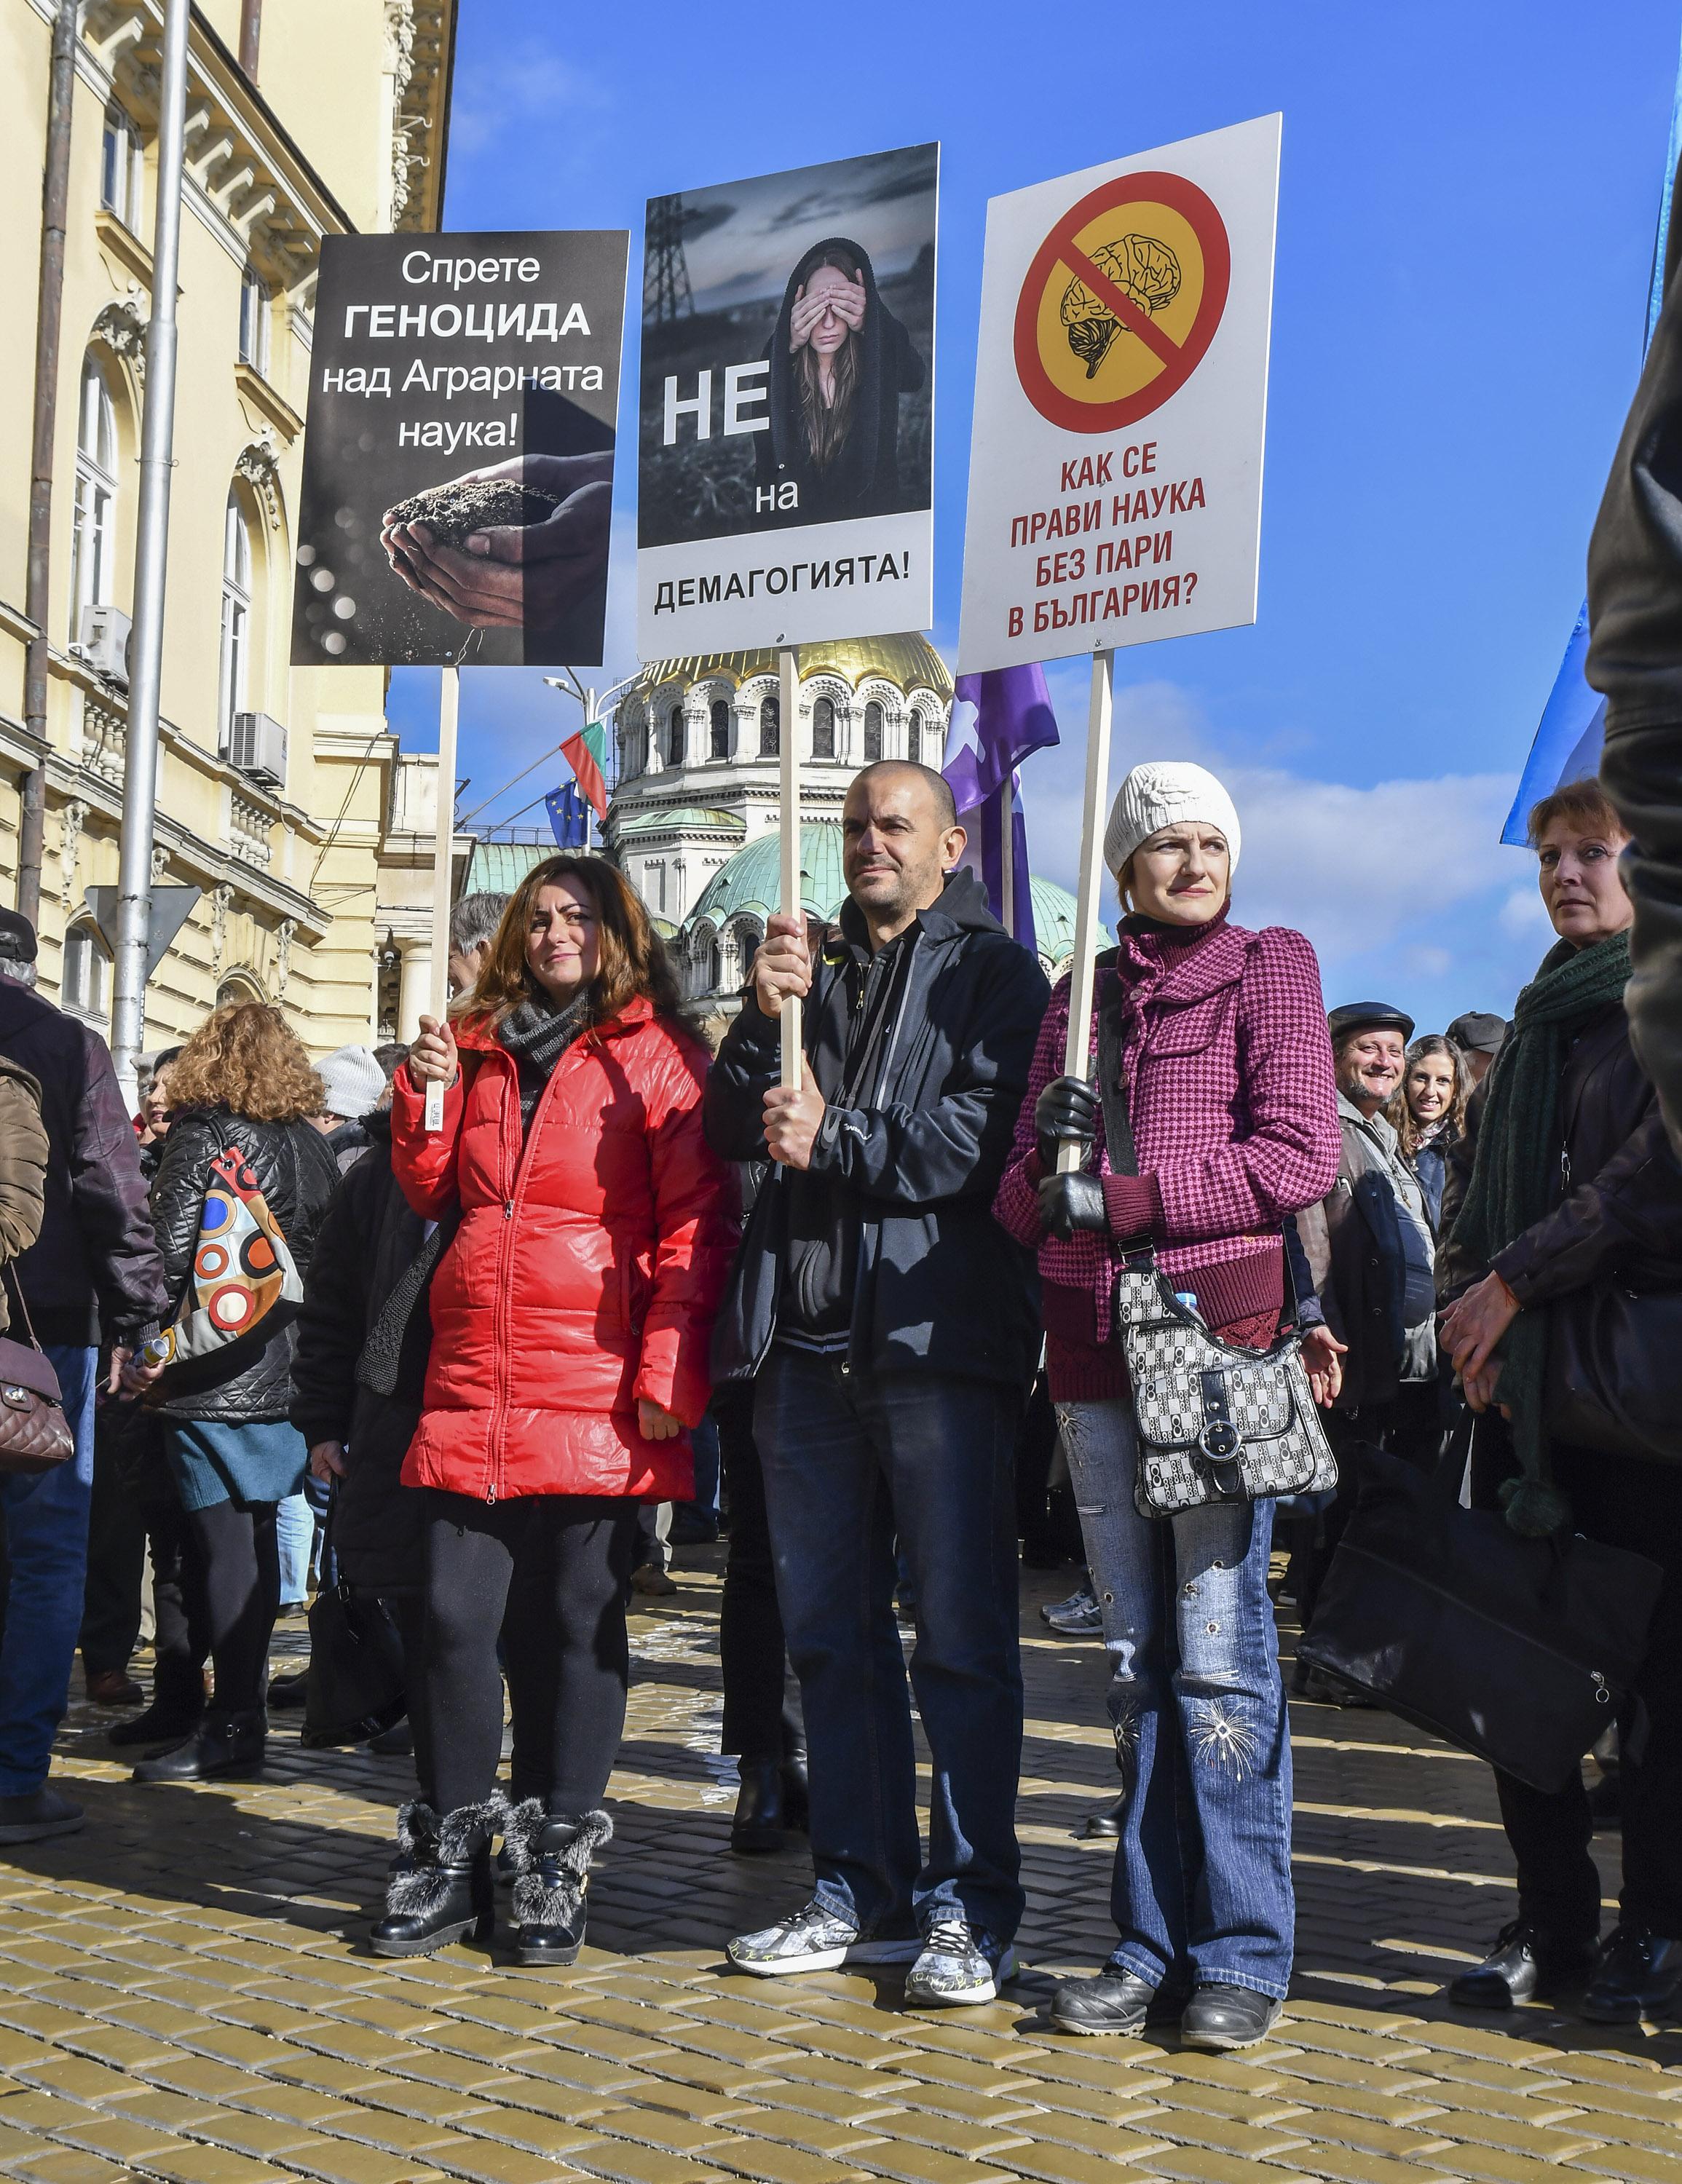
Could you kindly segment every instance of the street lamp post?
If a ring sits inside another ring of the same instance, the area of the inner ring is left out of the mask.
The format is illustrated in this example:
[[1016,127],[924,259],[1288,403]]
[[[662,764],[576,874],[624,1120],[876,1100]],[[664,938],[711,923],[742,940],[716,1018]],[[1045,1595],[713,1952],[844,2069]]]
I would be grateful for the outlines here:
[[159,705],[175,387],[177,288],[190,0],[165,0],[158,136],[157,200],[150,317],[146,338],[146,397],[143,410],[132,639],[133,649],[120,838],[113,1015],[113,1048],[118,1078],[131,1106],[136,1099],[138,1058],[143,1045],[159,739]]

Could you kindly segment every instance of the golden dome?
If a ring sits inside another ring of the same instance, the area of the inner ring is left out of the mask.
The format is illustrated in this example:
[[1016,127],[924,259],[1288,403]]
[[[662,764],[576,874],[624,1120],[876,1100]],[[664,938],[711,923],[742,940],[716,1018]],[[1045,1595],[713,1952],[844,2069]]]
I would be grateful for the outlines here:
[[[931,688],[946,701],[953,696],[953,683],[943,659],[920,632],[870,638],[808,644],[798,648],[801,677],[822,672],[841,675],[855,691],[866,677],[883,677],[907,694],[914,688]],[[717,677],[727,677],[738,685],[755,676],[777,671],[777,654],[773,649],[758,651],[682,657],[649,664],[626,691],[625,700],[643,695],[674,679],[688,685]]]

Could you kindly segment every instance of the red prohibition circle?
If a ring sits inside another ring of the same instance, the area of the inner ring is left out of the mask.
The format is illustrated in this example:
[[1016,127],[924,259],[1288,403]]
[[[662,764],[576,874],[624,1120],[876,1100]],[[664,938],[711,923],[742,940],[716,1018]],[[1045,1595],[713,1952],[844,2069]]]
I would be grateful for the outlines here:
[[[1110,432],[1132,425],[1157,409],[1187,382],[1206,353],[1224,311],[1230,281],[1230,245],[1222,215],[1207,195],[1184,176],[1154,170],[1118,177],[1094,190],[1067,210],[1039,247],[1023,280],[1016,314],[1014,346],[1017,377],[1028,400],[1042,417],[1067,430],[1089,434]],[[1204,285],[1190,332],[1178,346],[1077,248],[1072,237],[1104,211],[1140,200],[1165,204],[1184,218],[1197,237],[1204,259]],[[1045,288],[1060,259],[1067,265],[1128,330],[1145,340],[1164,366],[1149,383],[1127,397],[1108,404],[1084,404],[1062,393],[1046,371],[1039,347],[1038,319]]]

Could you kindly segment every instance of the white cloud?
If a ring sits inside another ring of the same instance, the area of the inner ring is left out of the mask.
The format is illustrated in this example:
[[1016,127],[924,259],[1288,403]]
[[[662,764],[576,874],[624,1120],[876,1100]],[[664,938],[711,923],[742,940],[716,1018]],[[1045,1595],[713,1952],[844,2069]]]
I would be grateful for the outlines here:
[[[578,153],[580,117],[598,115],[614,103],[607,85],[559,56],[543,41],[526,40],[510,48],[498,46],[493,59],[479,61],[459,71],[452,103],[450,132],[452,153],[476,153],[494,145],[510,129],[524,136],[527,122],[541,122],[547,140],[565,153]],[[593,127],[587,132],[593,142],[597,131]]]
[[[1289,743],[1239,752],[1211,726],[1190,692],[1163,680],[1117,691],[1111,790],[1128,767],[1145,758],[1192,758],[1216,771],[1232,793],[1244,827],[1234,911],[1245,926],[1287,925],[1306,933],[1318,953],[1329,997],[1368,987],[1414,1010],[1426,1024],[1473,1006],[1505,1009],[1546,947],[1549,933],[1523,853],[1501,844],[1498,835],[1512,794],[1511,777],[1494,772],[1395,779],[1362,786],[1312,777],[1279,762]],[[1054,694],[1067,738],[1061,749],[1035,757],[1025,770],[1025,796],[1035,869],[1072,889],[1078,876],[1088,667],[1076,661],[1053,671]],[[1117,911],[1113,888],[1106,888],[1105,916]]]

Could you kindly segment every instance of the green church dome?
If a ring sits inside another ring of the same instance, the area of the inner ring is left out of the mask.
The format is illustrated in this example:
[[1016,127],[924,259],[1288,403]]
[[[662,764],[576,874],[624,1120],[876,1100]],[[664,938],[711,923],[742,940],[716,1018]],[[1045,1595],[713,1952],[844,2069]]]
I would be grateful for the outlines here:
[[[762,922],[780,906],[780,834],[771,830],[732,855],[713,877],[685,923],[687,928],[705,918],[721,929],[730,919],[745,911]],[[801,897],[806,912],[827,921],[835,917],[846,892],[842,866],[842,828],[837,821],[804,822],[800,828]]]

